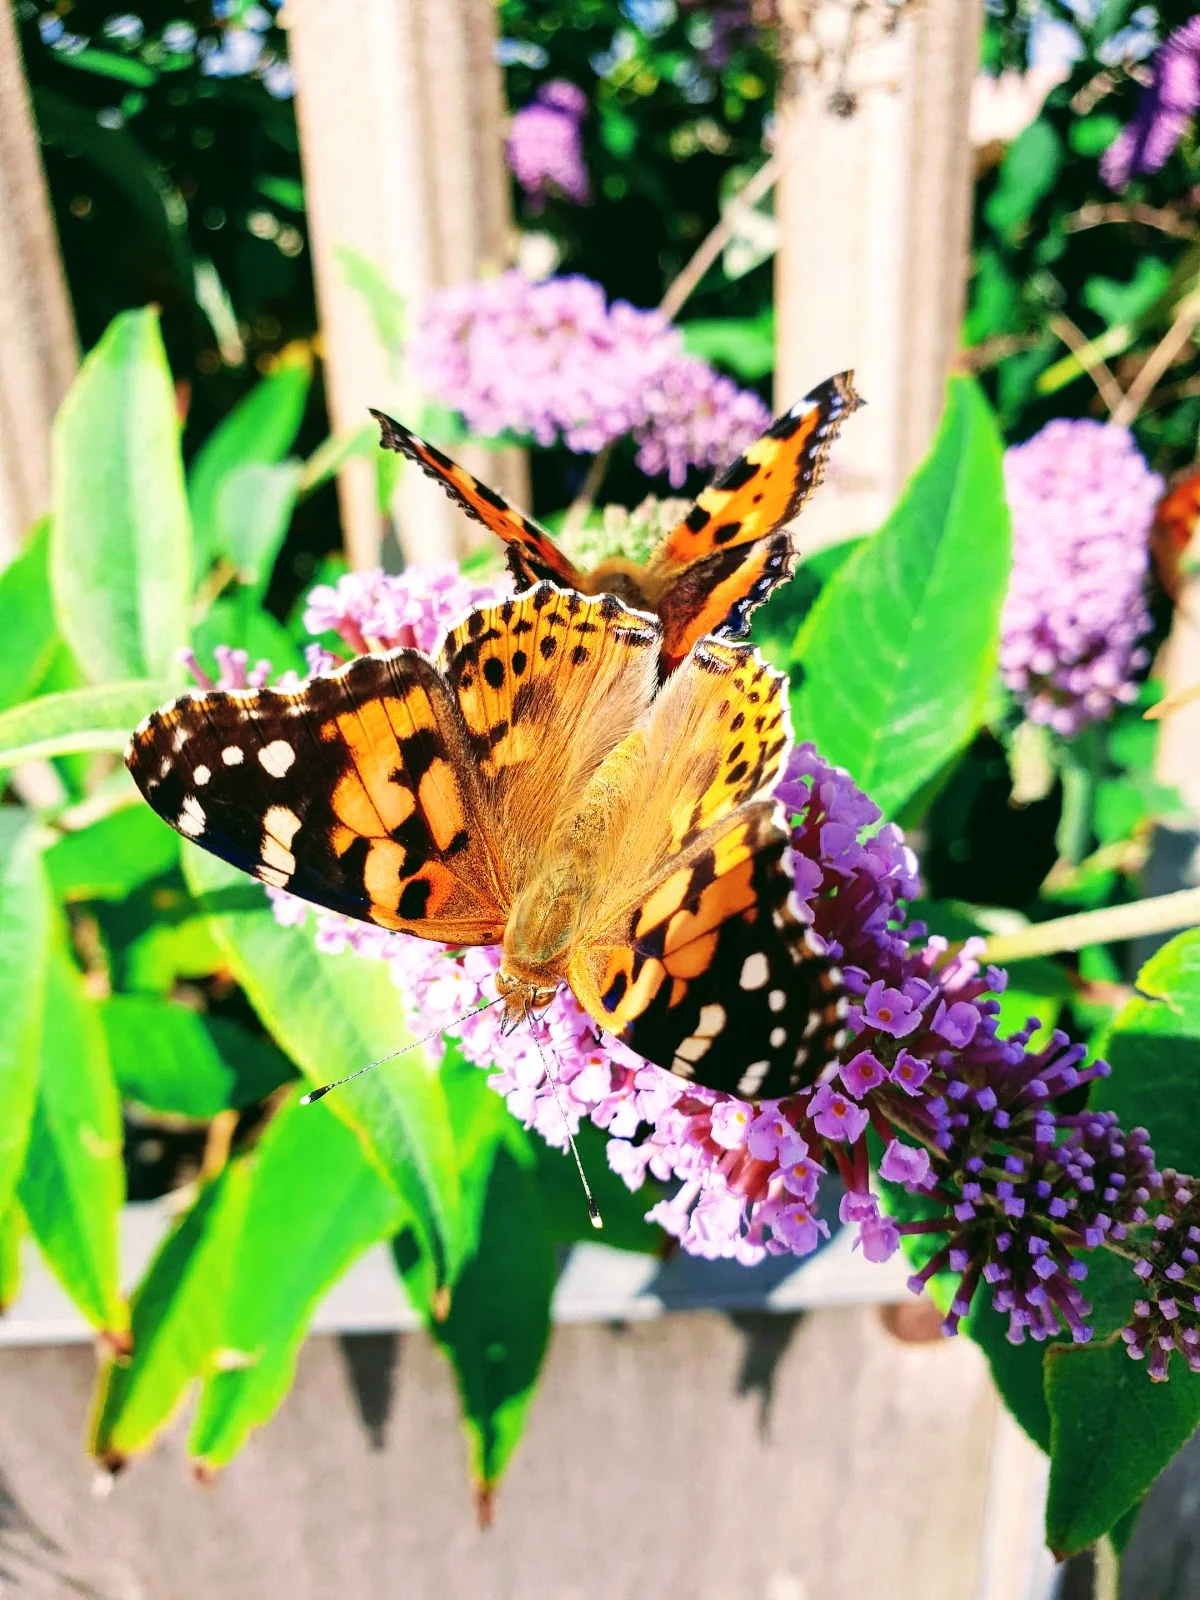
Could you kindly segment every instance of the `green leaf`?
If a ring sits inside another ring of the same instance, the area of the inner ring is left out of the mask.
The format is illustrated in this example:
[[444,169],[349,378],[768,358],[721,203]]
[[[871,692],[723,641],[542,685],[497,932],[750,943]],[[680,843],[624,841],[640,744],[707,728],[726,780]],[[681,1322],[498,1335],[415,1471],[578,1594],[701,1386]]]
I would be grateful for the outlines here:
[[430,1323],[430,1331],[450,1361],[457,1382],[470,1455],[471,1471],[485,1508],[522,1434],[547,1344],[556,1271],[555,1253],[533,1173],[518,1158],[507,1140],[492,1145],[476,1250],[460,1273],[445,1321]]
[[234,1262],[212,1372],[200,1397],[188,1450],[207,1471],[226,1465],[254,1428],[266,1421],[281,1402],[292,1380],[297,1352],[320,1298],[366,1248],[395,1231],[403,1210],[394,1191],[365,1158],[360,1142],[323,1103],[304,1108],[293,1099],[273,1119],[251,1159],[251,1174],[240,1243]]
[[999,617],[1009,573],[1009,527],[1002,475],[1000,440],[986,402],[974,381],[958,377],[950,382],[948,404],[929,456],[915,474],[890,519],[876,535],[859,546],[826,585],[800,631],[795,650],[806,676],[791,705],[798,738],[813,739],[824,758],[845,767],[886,814],[893,814],[965,747],[981,723],[996,665]]
[[86,359],[55,421],[53,511],[50,569],[59,624],[87,677],[96,682],[173,674],[177,651],[187,643],[191,572],[190,525],[185,495],[173,385],[160,334],[156,310],[122,312]]
[[0,713],[0,768],[9,768],[26,761],[70,752],[123,750],[136,723],[172,695],[172,684],[168,679],[142,680],[95,685],[46,695]]
[[218,643],[246,650],[252,663],[262,659],[269,660],[274,674],[280,674],[291,668],[302,675],[307,671],[304,657],[289,633],[272,614],[261,608],[249,593],[243,591],[214,602],[194,630],[194,647],[201,664],[207,666],[212,660],[216,672],[214,648]]
[[1122,125],[1120,119],[1108,113],[1094,113],[1071,123],[1068,134],[1069,145],[1074,152],[1086,158],[1096,158],[1104,152],[1120,132]]
[[579,1155],[605,1226],[597,1233],[590,1221],[585,1196],[569,1151],[558,1150],[539,1137],[528,1138],[548,1230],[555,1240],[563,1243],[598,1242],[608,1247],[642,1253],[654,1253],[663,1247],[665,1236],[659,1227],[646,1221],[646,1213],[665,1196],[663,1189],[651,1179],[633,1193],[608,1165],[606,1150],[609,1136],[590,1122],[583,1122],[575,1138]]
[[195,569],[198,575],[204,574],[220,547],[220,497],[227,478],[237,470],[252,465],[269,466],[281,463],[292,447],[302,422],[311,382],[311,370],[307,359],[282,362],[250,391],[208,437],[193,461],[187,482],[195,539]]
[[361,457],[373,458],[378,448],[378,428],[374,422],[367,422],[355,431],[329,437],[320,444],[305,461],[299,483],[299,496],[304,499],[336,475],[349,460]]
[[37,1092],[51,928],[52,907],[35,830],[23,812],[9,807],[0,810],[0,1216],[8,1212],[27,1150]]
[[[259,887],[220,860],[190,846],[184,850],[185,879],[213,913],[209,921],[232,969],[268,1030],[313,1084],[325,1084],[404,1047],[407,1037],[399,998],[385,962],[317,952],[311,929],[280,927]],[[414,1047],[330,1095],[329,1106],[357,1132],[371,1158],[405,1204],[441,1282],[452,1282],[461,1260],[461,1195],[448,1107],[438,1076],[420,1050]]]
[[20,1291],[22,1271],[21,1247],[25,1229],[19,1206],[12,1204],[0,1217],[0,1314],[15,1303]]
[[1111,1077],[1094,1085],[1091,1104],[1115,1112],[1124,1128],[1143,1126],[1149,1130],[1158,1165],[1188,1172],[1200,1172],[1200,928],[1173,938],[1143,966],[1137,977],[1138,994],[1124,1006],[1099,1048],[1112,1067]]
[[1009,147],[1000,168],[996,184],[984,205],[984,215],[988,224],[1010,243],[1015,243],[1024,232],[1035,209],[1052,190],[1063,162],[1064,154],[1062,142],[1052,124],[1045,117],[1040,117],[1021,132]]
[[1046,1542],[1060,1557],[1076,1552],[1113,1529],[1138,1502],[1200,1422],[1200,1384],[1173,1353],[1168,1383],[1150,1383],[1143,1363],[1132,1361],[1114,1328],[1129,1315],[1139,1285],[1128,1262],[1099,1251],[1089,1257],[1088,1296],[1097,1307],[1097,1342],[1083,1346],[1052,1345],[1046,1355],[1045,1389],[1051,1420],[1051,1461],[1046,1510]]
[[119,1219],[124,1197],[121,1112],[97,1005],[85,995],[80,975],[60,938],[51,945],[47,967],[40,1073],[25,1165],[17,1192],[33,1236],[48,1264],[84,1318],[120,1342],[128,1327],[128,1311],[119,1289],[118,1244]]
[[85,828],[62,835],[45,853],[45,864],[57,898],[68,901],[101,899],[119,900],[143,884],[171,870],[179,861],[179,837],[139,801],[110,813]]
[[44,518],[34,529],[19,554],[0,575],[0,712],[31,697],[41,683],[61,642],[54,613],[48,575],[49,521]]
[[289,1061],[270,1046],[228,1019],[202,1016],[181,1005],[147,995],[115,995],[102,1002],[101,1009],[114,1075],[123,1099],[135,1101],[154,1111],[208,1120],[226,1109],[242,1109],[265,1098],[293,1075]]
[[373,322],[376,336],[383,349],[394,358],[400,351],[406,334],[407,310],[404,296],[395,289],[383,270],[376,262],[347,246],[340,245],[334,247],[334,254],[346,283],[362,297]]
[[775,352],[774,309],[769,306],[755,317],[703,319],[680,324],[686,350],[706,361],[725,367],[745,382],[754,382],[769,375],[774,370]]
[[276,203],[288,209],[303,213],[305,205],[304,189],[301,183],[294,178],[268,174],[263,174],[256,178],[255,185],[259,192]]
[[218,548],[235,565],[239,579],[257,596],[264,591],[289,528],[298,493],[301,465],[297,460],[277,464],[251,463],[227,474],[218,492]]
[[1082,295],[1085,304],[1099,316],[1107,326],[1118,324],[1137,324],[1166,293],[1171,281],[1171,270],[1167,264],[1150,255],[1145,255],[1138,258],[1131,277],[1128,282],[1094,274],[1084,284]]
[[248,1167],[239,1160],[228,1166],[214,1183],[207,1185],[165,1238],[131,1300],[132,1356],[125,1362],[110,1362],[103,1372],[94,1409],[89,1449],[113,1469],[133,1454],[146,1449],[177,1411],[191,1386],[210,1366],[237,1258],[249,1181]]
[[55,52],[55,60],[69,67],[127,83],[140,88],[149,88],[158,82],[158,73],[138,59],[95,48],[86,48],[72,53],[63,51]]
[[[121,987],[132,991],[166,994],[181,980],[203,979],[225,968],[225,951],[216,941],[208,915],[188,914],[187,902],[180,896],[181,904],[164,904],[149,928],[126,944],[117,963]],[[168,890],[155,896],[156,902],[169,900]]]

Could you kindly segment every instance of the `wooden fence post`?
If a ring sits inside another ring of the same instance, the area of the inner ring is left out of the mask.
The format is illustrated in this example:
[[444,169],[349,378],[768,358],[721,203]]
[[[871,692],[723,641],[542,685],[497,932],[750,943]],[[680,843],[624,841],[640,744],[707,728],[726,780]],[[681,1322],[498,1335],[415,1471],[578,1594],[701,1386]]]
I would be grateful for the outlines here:
[[776,263],[777,409],[782,409],[828,373],[852,366],[867,407],[836,446],[828,483],[805,513],[801,535],[806,548],[871,530],[881,522],[930,441],[942,406],[945,378],[957,354],[968,269],[972,173],[968,126],[970,88],[979,63],[981,0],[909,0],[901,6],[869,0],[784,0],[782,38],[785,72],[779,107],[779,147],[791,153],[776,189],[781,238]]
[[76,333],[48,197],[12,8],[5,5],[0,16],[0,566],[10,560],[28,526],[48,510],[50,502],[50,428],[56,410],[75,373],[78,357]]
[[[335,430],[355,430],[366,420],[368,406],[410,411],[413,403],[378,337],[365,301],[348,282],[338,252],[347,247],[375,264],[405,299],[410,316],[430,289],[504,268],[511,250],[508,179],[503,156],[504,88],[495,55],[496,29],[492,0],[359,0],[351,9],[322,0],[290,0],[283,15],[289,35],[330,413]],[[407,561],[458,557],[475,542],[473,526],[418,471],[405,470],[393,506],[400,543]],[[371,465],[360,459],[347,466],[339,480],[343,524],[350,563],[357,568],[379,563],[382,532]],[[462,458],[520,503],[528,500],[523,455],[509,451]]]

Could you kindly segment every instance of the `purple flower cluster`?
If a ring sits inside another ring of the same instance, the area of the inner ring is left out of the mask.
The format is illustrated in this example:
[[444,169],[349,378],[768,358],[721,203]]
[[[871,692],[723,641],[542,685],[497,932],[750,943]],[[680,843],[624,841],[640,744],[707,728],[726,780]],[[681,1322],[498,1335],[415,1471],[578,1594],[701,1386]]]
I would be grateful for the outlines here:
[[1142,1296],[1135,1302],[1133,1321],[1121,1331],[1129,1353],[1136,1360],[1147,1359],[1148,1374],[1155,1382],[1167,1379],[1170,1351],[1178,1350],[1192,1372],[1200,1372],[1200,1297],[1183,1280],[1200,1266],[1200,1205],[1195,1180],[1171,1170],[1163,1172],[1163,1210],[1154,1218],[1154,1233],[1133,1267],[1142,1285]]
[[1133,176],[1159,171],[1174,151],[1200,106],[1200,17],[1193,18],[1169,35],[1154,55],[1151,65],[1151,80],[1142,93],[1136,115],[1103,154],[1099,173],[1107,185],[1115,191],[1124,187]]
[[530,436],[545,447],[561,437],[571,450],[593,454],[615,439],[631,433],[639,446],[638,465],[649,475],[664,473],[677,488],[691,466],[712,469],[726,465],[766,429],[771,416],[759,399],[684,351],[679,332],[656,310],[640,310],[620,300],[608,305],[601,286],[581,276],[563,276],[533,284],[517,271],[439,291],[426,302],[408,350],[414,375],[438,400],[461,413],[471,431],[490,438],[507,431]]
[[590,185],[582,148],[582,124],[588,109],[587,97],[576,85],[565,80],[553,80],[540,86],[533,101],[512,116],[506,146],[507,162],[515,178],[536,209],[541,209],[549,195],[556,193],[576,204],[584,204],[590,199]]
[[[305,628],[313,634],[337,633],[353,654],[406,647],[433,654],[444,635],[476,606],[493,602],[511,592],[512,582],[508,574],[498,574],[482,582],[466,577],[454,562],[412,567],[395,576],[378,570],[346,574],[333,585],[321,585],[311,590],[303,619]],[[328,670],[336,661],[326,659],[327,654],[315,645],[310,647],[310,667],[313,672]]]
[[1148,658],[1137,642],[1151,625],[1143,594],[1150,528],[1163,481],[1149,470],[1128,429],[1089,420],[1057,419],[1024,444],[1006,451],[1005,478],[1013,528],[1013,570],[1002,619],[1000,666],[1006,683],[1022,702],[1028,718],[1068,737],[1136,696],[1134,676]]
[[[1005,973],[979,964],[979,940],[954,952],[916,923],[905,925],[904,903],[918,894],[917,864],[901,833],[849,779],[804,744],[795,750],[776,794],[791,819],[793,902],[819,946],[841,965],[851,994],[851,1042],[840,1061],[817,1065],[815,1080],[784,1100],[752,1104],[675,1078],[598,1031],[564,986],[537,1025],[504,1035],[494,1001],[498,949],[455,950],[317,911],[317,944],[388,962],[415,1034],[457,1038],[465,1058],[482,1067],[522,1123],[559,1148],[586,1117],[609,1133],[608,1163],[636,1191],[649,1174],[673,1188],[648,1214],[693,1254],[755,1263],[768,1255],[807,1255],[829,1234],[816,1202],[823,1174],[832,1166],[843,1181],[840,1216],[869,1260],[887,1260],[905,1235],[935,1235],[933,1253],[910,1281],[915,1291],[945,1272],[959,1279],[944,1326],[952,1333],[981,1291],[1007,1319],[1010,1339],[1089,1338],[1081,1254],[1104,1244],[1135,1259],[1140,1295],[1126,1339],[1131,1356],[1150,1355],[1150,1375],[1163,1376],[1170,1346],[1200,1367],[1200,1299],[1179,1285],[1200,1262],[1200,1205],[1192,1181],[1169,1174],[1161,1215],[1148,1225],[1163,1186],[1144,1129],[1123,1132],[1110,1112],[1056,1110],[1063,1099],[1109,1071],[1057,1031],[1042,1049],[1029,1049],[1037,1020],[1006,1039],[997,1030]],[[368,574],[313,593],[310,620],[358,649],[357,639],[397,641],[406,629],[425,649],[467,596],[445,571],[417,571],[398,579]],[[283,892],[268,890],[280,921],[303,923],[313,909]],[[871,1139],[875,1139],[878,1177],[892,1188],[894,1216],[886,1214],[872,1185]],[[223,680],[245,683],[247,661],[228,652],[221,660]],[[423,585],[429,613],[418,617]]]

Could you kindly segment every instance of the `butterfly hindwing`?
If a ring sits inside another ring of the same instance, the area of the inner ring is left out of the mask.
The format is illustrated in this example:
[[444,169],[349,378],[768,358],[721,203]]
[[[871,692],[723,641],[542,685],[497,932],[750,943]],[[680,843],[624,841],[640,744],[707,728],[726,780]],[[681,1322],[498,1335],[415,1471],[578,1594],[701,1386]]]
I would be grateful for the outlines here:
[[835,967],[815,953],[804,925],[788,904],[792,881],[784,865],[788,840],[773,792],[792,744],[784,681],[750,646],[704,639],[660,691],[643,724],[640,762],[629,770],[633,795],[610,806],[618,825],[598,854],[616,864],[591,899],[568,977],[588,1013],[648,1059],[712,1088],[753,1097],[781,1096],[812,1077],[830,1057],[841,1028],[841,981]]
[[263,882],[350,917],[459,944],[496,943],[505,925],[505,890],[492,852],[458,712],[432,664],[414,650],[358,658],[333,674],[314,678],[298,689],[194,690],[156,712],[136,730],[125,758],[135,780],[154,810],[182,834]]
[[670,861],[618,921],[578,953],[569,973],[573,990],[590,1015],[639,1054],[692,1082],[750,1099],[780,1097],[811,1081],[840,1048],[846,1009],[839,971],[815,951],[807,930],[788,907],[793,884],[783,864],[787,841],[773,802],[764,799],[706,832],[686,853]]
[[371,413],[380,426],[382,446],[406,456],[437,482],[465,513],[498,535],[506,543],[509,566],[519,587],[524,587],[549,579],[577,589],[582,586],[582,576],[555,544],[549,533],[530,517],[514,509],[498,491],[493,490],[444,453],[386,415],[373,409]]

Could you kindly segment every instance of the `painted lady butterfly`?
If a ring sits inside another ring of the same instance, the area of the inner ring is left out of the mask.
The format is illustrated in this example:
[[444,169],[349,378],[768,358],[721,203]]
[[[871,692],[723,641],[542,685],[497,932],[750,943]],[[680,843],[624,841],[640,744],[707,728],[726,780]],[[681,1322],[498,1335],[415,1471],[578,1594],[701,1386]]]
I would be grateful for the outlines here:
[[592,599],[543,581],[518,597],[475,610],[447,636],[436,665],[414,649],[363,656],[296,689],[193,690],[144,720],[131,739],[126,763],[153,809],[185,836],[261,880],[353,918],[456,945],[501,944],[500,986],[511,1026],[543,1007],[564,981],[594,1021],[650,1060],[699,1083],[750,1098],[779,1096],[812,1079],[840,1045],[845,1004],[838,970],[818,954],[789,904],[786,822],[771,795],[792,743],[784,680],[747,645],[701,639],[662,687],[657,674],[665,624],[609,595]]
[[613,593],[629,605],[656,613],[662,624],[662,674],[677,667],[692,646],[705,635],[744,634],[751,611],[791,576],[796,554],[787,528],[821,481],[828,453],[844,418],[861,405],[848,371],[821,383],[779,419],[701,494],[686,517],[664,538],[644,568],[621,558],[608,559],[589,572],[581,572],[560,550],[546,530],[441,452],[384,414],[372,411],[380,425],[382,444],[419,464],[466,512],[505,540],[510,568],[520,589],[545,579],[585,594]]

